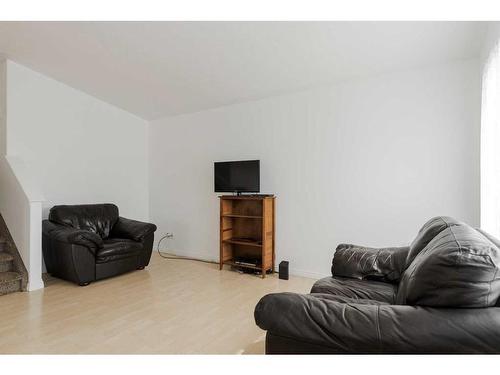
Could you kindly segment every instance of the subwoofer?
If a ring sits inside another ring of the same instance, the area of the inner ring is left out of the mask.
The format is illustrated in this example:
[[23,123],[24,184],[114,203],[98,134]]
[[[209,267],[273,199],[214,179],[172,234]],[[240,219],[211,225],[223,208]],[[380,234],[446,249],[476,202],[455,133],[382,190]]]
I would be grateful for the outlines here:
[[287,261],[281,261],[279,265],[279,279],[288,280],[289,278],[289,262]]

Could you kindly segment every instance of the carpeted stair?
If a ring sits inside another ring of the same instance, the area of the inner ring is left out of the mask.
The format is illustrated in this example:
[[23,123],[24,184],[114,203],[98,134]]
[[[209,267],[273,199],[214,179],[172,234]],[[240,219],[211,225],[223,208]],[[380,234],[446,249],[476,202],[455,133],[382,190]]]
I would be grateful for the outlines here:
[[0,295],[16,292],[25,291],[28,279],[26,270],[18,252],[2,217],[0,215]]

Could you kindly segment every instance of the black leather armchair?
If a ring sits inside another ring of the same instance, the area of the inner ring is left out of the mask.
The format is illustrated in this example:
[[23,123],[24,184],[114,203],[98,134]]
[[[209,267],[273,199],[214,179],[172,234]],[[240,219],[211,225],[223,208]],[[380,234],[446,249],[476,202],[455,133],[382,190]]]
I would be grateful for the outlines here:
[[145,268],[149,263],[151,255],[156,228],[155,224],[145,223],[120,217],[118,207],[113,204],[97,204],[91,205],[54,206],[50,211],[48,220],[43,221],[42,247],[44,259],[48,272],[54,276],[74,282],[80,285],[86,285],[90,282],[124,273],[133,270]]
[[258,326],[267,331],[266,342],[266,354],[331,353],[500,353],[500,242],[490,235],[449,217],[436,217],[427,222],[409,247],[377,249],[343,244],[336,249],[332,264],[332,276],[317,281],[308,295],[289,293],[270,294],[262,298],[255,310],[255,319]]

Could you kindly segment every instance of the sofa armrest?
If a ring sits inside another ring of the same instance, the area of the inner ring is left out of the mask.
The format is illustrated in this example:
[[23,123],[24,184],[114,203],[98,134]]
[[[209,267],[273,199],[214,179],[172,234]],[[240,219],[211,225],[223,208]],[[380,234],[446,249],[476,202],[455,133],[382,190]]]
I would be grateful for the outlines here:
[[378,352],[379,346],[377,327],[377,305],[353,305],[334,301],[315,295],[307,295],[291,293],[277,293],[266,295],[260,300],[255,309],[254,315],[256,323],[260,328],[279,336],[286,337],[317,345],[326,346],[333,352],[343,353],[352,352],[360,353],[365,352]]
[[103,244],[102,238],[97,234],[93,232],[85,230],[77,229],[57,224],[54,223],[48,220],[44,220],[42,227],[43,233],[52,239],[58,241],[71,244],[84,246],[90,249],[93,254],[95,254],[95,249],[102,248]]
[[117,238],[123,238],[130,239],[136,241],[141,241],[147,236],[155,232],[157,228],[157,226],[151,223],[147,223],[129,219],[123,217],[119,217],[118,221],[113,227],[111,232],[111,236]]
[[500,328],[499,309],[494,307],[478,309],[448,309],[401,305],[392,305],[376,303],[344,303],[314,295],[304,295],[289,293],[269,294],[262,298],[255,309],[255,320],[259,327],[273,334],[307,343],[324,347],[331,353],[500,353]]
[[336,249],[332,263],[331,271],[333,276],[347,277],[359,279],[370,279],[395,283],[399,281],[404,269],[407,255],[409,250],[409,246],[401,247],[377,248],[366,247],[349,244],[340,244]]

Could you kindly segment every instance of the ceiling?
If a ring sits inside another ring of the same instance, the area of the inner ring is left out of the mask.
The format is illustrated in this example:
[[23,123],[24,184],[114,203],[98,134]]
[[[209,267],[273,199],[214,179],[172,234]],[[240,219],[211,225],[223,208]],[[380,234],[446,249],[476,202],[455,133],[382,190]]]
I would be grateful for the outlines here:
[[483,40],[486,24],[479,22],[0,22],[0,52],[10,59],[148,120],[271,96],[357,77],[477,57]]

